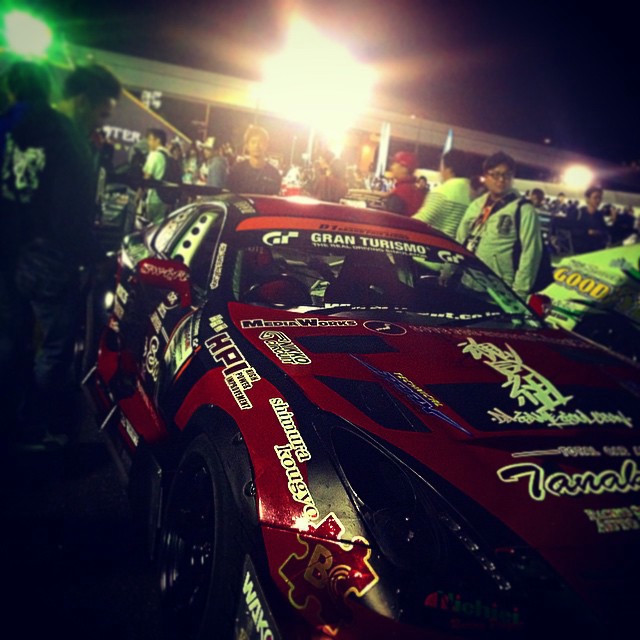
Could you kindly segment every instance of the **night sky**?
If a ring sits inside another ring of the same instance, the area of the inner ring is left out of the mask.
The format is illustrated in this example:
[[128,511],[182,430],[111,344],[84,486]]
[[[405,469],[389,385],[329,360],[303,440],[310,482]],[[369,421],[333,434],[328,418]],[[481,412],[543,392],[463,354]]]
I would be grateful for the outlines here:
[[335,39],[345,43],[356,57],[378,68],[381,80],[377,89],[380,104],[437,121],[541,143],[548,138],[553,146],[619,162],[640,159],[640,130],[635,92],[638,83],[636,19],[632,3],[611,1],[597,5],[569,2],[504,2],[461,0],[426,1],[410,0],[242,0],[183,2],[134,0],[101,2],[40,0],[28,4],[42,9],[71,42],[259,80],[261,57],[277,50],[282,41],[287,7],[298,6],[302,15]]

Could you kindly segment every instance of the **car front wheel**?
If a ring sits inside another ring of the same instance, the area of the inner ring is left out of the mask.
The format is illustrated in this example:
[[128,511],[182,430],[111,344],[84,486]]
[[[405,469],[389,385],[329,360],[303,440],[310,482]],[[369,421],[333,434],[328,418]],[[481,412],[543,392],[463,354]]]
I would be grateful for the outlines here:
[[236,606],[240,590],[240,578],[244,556],[248,547],[219,454],[206,434],[201,434],[190,443],[183,456],[170,490],[164,513],[159,556],[162,607],[169,637],[196,640],[215,637],[224,640],[232,636]]

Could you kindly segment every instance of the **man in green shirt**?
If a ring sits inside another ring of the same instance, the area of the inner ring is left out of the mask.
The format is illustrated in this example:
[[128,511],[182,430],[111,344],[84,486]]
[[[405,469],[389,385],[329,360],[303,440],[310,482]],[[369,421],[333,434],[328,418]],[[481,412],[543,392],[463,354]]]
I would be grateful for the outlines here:
[[483,165],[484,182],[488,192],[472,202],[467,209],[457,230],[456,240],[473,252],[522,297],[526,298],[532,291],[542,256],[542,239],[539,221],[535,208],[511,186],[515,171],[515,161],[505,153],[498,152],[486,159]]
[[467,177],[467,158],[464,152],[452,149],[441,156],[440,171],[442,183],[430,191],[421,207],[413,217],[425,222],[450,236],[455,237],[458,225],[471,200],[469,179]]

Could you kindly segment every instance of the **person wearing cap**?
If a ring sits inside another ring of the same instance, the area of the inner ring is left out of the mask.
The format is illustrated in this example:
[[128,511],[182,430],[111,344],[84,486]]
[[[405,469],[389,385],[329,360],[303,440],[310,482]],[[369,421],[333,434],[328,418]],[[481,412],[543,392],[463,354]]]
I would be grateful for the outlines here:
[[268,162],[266,153],[268,148],[269,138],[268,132],[263,128],[255,125],[250,125],[245,133],[244,140],[245,152],[249,155],[247,159],[236,163],[230,171],[228,181],[228,188],[235,193],[274,195],[279,194],[281,185],[281,176],[277,169]]
[[400,151],[394,155],[391,166],[391,175],[395,182],[393,190],[385,198],[385,209],[392,212],[410,216],[414,215],[418,210],[422,204],[424,198],[423,194],[416,184],[414,173],[417,166],[417,159],[414,153],[404,151]]
[[443,182],[433,189],[426,197],[423,204],[414,217],[436,228],[454,239],[460,221],[471,201],[470,190],[470,183],[467,177],[467,162],[466,153],[453,149],[442,155],[440,166],[440,174]]

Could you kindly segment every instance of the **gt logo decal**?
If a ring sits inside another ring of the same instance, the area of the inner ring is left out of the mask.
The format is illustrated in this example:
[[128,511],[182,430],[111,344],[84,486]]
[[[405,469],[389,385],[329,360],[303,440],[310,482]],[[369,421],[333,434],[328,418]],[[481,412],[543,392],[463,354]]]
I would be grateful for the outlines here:
[[[350,593],[362,598],[378,581],[379,577],[369,562],[371,551],[367,540],[358,536],[353,539],[354,544],[346,544],[339,541],[344,533],[344,527],[334,513],[330,513],[317,525],[309,525],[308,535],[298,533],[297,540],[303,547],[301,553],[292,553],[279,569],[279,573],[289,587],[289,602],[298,609],[315,609],[315,615],[320,623],[334,624],[339,620],[343,606],[343,601]],[[317,542],[318,537],[323,538],[322,542]]]
[[262,236],[262,241],[269,246],[282,245],[288,244],[290,239],[297,238],[299,237],[299,232],[297,231],[281,232],[283,231],[273,231],[267,233]]
[[440,250],[438,253],[438,258],[444,262],[455,264],[458,264],[464,261],[464,256],[457,254],[451,252],[447,250]]

